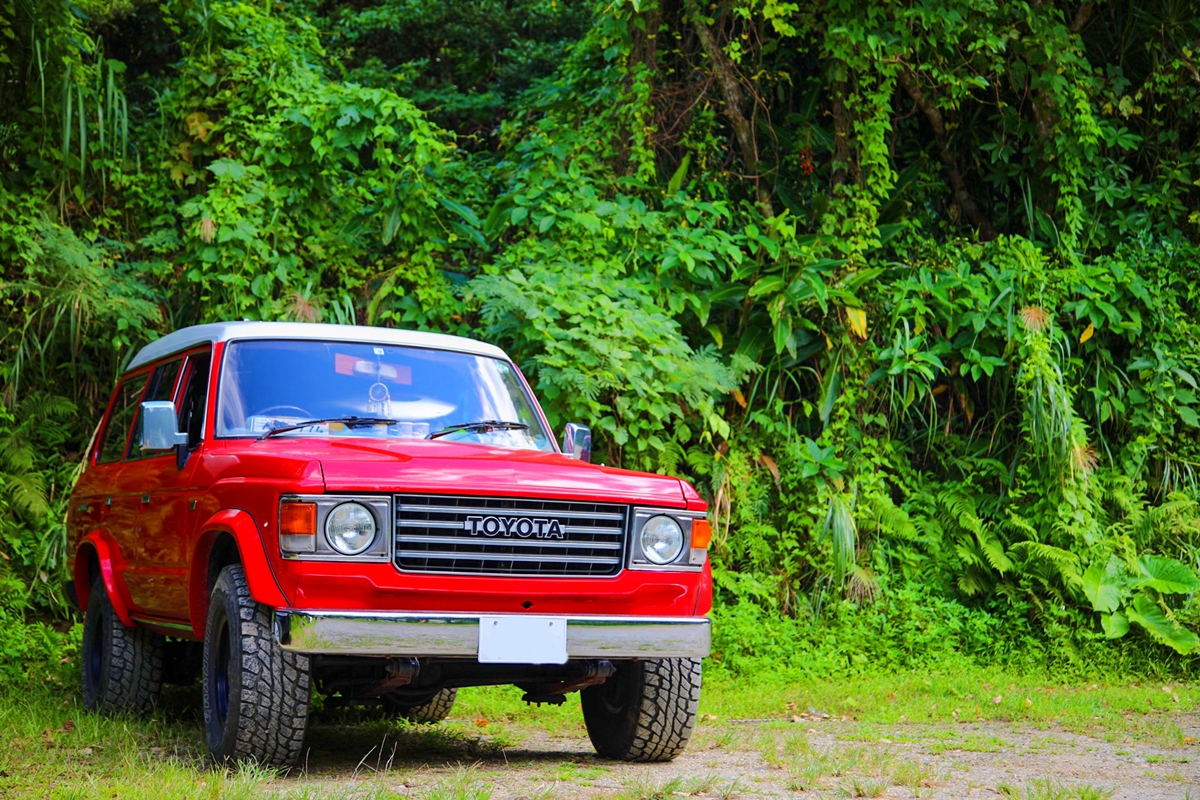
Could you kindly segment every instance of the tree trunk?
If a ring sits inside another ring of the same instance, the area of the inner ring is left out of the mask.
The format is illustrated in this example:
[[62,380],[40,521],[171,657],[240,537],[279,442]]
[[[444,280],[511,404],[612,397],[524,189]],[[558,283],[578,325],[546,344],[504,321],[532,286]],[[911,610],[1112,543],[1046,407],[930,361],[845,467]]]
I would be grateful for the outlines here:
[[902,69],[899,75],[900,83],[925,116],[934,132],[940,159],[952,189],[955,202],[962,213],[978,230],[982,240],[990,240],[996,238],[997,232],[983,210],[968,190],[949,145],[944,118],[937,106],[926,97],[918,84],[916,76],[909,69]]
[[747,119],[744,95],[734,67],[715,40],[710,29],[698,16],[692,23],[704,51],[710,61],[725,103],[725,113],[730,121],[740,148],[747,173],[754,182],[757,201],[763,213],[768,217],[774,216],[770,193],[759,175],[759,160],[752,122]]

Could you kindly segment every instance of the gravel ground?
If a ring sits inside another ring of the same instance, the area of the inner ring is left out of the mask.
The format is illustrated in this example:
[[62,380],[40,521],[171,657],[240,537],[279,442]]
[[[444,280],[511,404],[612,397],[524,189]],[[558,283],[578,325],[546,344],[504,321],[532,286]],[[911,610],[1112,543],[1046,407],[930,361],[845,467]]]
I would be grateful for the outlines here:
[[[412,797],[585,798],[621,796],[649,800],[688,797],[841,797],[926,798],[1009,797],[1033,800],[1091,800],[1105,797],[1144,800],[1200,798],[1200,714],[1178,714],[1169,720],[1184,732],[1180,746],[1138,740],[1105,732],[1092,736],[1016,724],[971,722],[948,725],[899,724],[871,725],[836,720],[702,721],[688,751],[673,763],[649,765],[617,763],[596,758],[582,729],[555,734],[536,728],[510,727],[494,733],[484,724],[475,736],[444,736],[431,730],[369,745],[360,740],[329,747],[339,728],[310,731],[311,752],[306,784],[309,789],[364,796],[383,789]],[[470,729],[471,721],[459,720],[457,730]]]

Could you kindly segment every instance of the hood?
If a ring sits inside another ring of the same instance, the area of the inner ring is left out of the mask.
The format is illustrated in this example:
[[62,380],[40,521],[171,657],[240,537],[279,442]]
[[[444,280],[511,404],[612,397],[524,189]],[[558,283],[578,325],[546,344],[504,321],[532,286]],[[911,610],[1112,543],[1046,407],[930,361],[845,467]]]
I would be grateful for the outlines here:
[[258,442],[237,441],[239,451],[253,460],[274,456],[288,460],[313,460],[319,462],[327,492],[387,492],[534,497],[636,503],[681,508],[687,504],[680,479],[586,463],[557,454],[449,442],[417,440],[387,441],[351,437],[332,439],[315,438],[289,439],[278,437]]

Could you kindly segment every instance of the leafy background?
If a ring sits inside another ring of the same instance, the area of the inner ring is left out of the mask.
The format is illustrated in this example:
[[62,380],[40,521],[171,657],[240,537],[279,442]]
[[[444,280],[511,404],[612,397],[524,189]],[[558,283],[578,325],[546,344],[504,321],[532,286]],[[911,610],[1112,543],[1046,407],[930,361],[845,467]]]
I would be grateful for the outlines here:
[[580,3],[537,0],[231,2],[227,0],[0,0],[0,642],[2,678],[18,679],[71,652],[63,510],[79,460],[119,371],[142,344],[183,325],[219,319],[285,319],[409,327],[469,335],[504,345],[532,379],[552,421],[591,424],[599,461],[689,477],[712,505],[717,667],[737,673],[781,665],[819,675],[970,661],[1032,668],[1190,675],[1196,670],[1200,552],[1200,364],[1196,281],[1200,233],[1200,5],[1166,0],[1092,2],[677,0]]

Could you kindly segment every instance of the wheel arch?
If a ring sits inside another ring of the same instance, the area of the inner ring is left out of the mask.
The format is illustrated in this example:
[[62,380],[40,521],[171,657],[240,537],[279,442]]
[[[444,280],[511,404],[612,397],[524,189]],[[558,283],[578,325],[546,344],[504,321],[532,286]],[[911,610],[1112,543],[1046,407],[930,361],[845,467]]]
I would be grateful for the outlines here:
[[216,513],[201,526],[202,533],[197,539],[190,562],[188,585],[189,612],[194,636],[203,640],[208,611],[210,593],[222,569],[232,564],[242,564],[251,595],[255,601],[271,607],[283,607],[289,604],[278,583],[268,561],[263,540],[253,517],[241,509],[227,509]]
[[86,535],[77,545],[73,570],[73,578],[80,608],[85,610],[89,602],[92,584],[97,576],[101,577],[104,588],[119,619],[126,627],[134,624],[129,614],[128,605],[118,585],[118,572],[114,567],[119,555],[118,547],[103,530],[94,530]]

